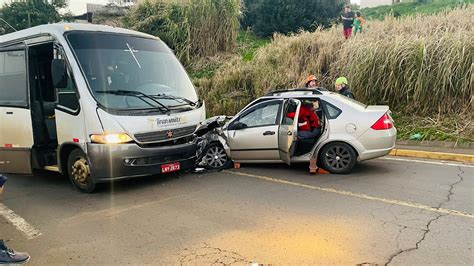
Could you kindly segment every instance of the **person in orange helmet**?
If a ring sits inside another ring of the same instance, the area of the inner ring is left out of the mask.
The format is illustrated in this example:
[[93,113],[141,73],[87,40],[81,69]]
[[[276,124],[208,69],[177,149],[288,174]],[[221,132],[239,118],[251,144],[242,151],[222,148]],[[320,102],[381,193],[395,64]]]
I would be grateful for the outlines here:
[[306,88],[314,88],[319,86],[318,82],[317,81],[316,76],[311,74],[311,75],[308,76],[306,80],[306,85],[305,83]]

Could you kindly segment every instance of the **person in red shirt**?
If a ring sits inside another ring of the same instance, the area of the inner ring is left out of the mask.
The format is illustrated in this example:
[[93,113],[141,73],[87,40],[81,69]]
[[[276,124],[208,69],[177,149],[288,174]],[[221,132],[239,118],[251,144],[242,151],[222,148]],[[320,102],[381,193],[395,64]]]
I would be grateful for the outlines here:
[[[312,102],[307,103],[307,102],[302,103],[299,113],[298,118],[298,139],[305,139],[316,138],[321,132],[321,127],[319,118],[312,109],[318,106],[318,102],[316,101]],[[292,112],[287,115],[287,117],[294,119],[295,115],[295,112]]]

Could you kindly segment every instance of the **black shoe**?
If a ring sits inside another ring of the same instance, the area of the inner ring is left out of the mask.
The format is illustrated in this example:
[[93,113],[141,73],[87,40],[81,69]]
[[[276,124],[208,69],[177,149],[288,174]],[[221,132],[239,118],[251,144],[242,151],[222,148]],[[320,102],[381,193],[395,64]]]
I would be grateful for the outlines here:
[[3,240],[0,240],[0,264],[22,264],[27,262],[30,258],[30,256],[26,253],[20,252],[16,252],[6,246]]

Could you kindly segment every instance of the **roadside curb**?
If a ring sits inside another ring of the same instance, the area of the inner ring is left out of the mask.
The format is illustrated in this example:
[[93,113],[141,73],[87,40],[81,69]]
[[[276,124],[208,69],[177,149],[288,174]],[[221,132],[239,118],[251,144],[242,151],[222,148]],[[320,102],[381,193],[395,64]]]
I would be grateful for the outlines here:
[[474,164],[474,155],[465,154],[449,153],[438,152],[424,151],[417,150],[397,149],[393,149],[389,155],[394,156],[410,157],[423,158],[442,160],[454,161],[466,163]]

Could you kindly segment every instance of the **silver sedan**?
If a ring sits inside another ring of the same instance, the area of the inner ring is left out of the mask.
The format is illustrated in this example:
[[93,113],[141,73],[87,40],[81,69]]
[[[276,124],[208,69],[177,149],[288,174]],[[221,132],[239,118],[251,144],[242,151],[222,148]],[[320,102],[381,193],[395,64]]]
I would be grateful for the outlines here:
[[[209,169],[220,169],[229,167],[232,162],[243,163],[290,163],[317,161],[318,166],[323,168],[332,173],[345,174],[351,172],[356,162],[375,158],[387,155],[395,147],[396,129],[388,106],[369,106],[335,93],[327,91],[321,88],[312,90],[301,89],[272,92],[250,103],[231,119],[221,117],[210,119],[207,124],[201,127],[202,143],[202,148],[200,152],[201,163]],[[312,110],[319,118],[317,134],[308,138],[301,132],[306,122],[301,116],[304,106],[312,103]]]

